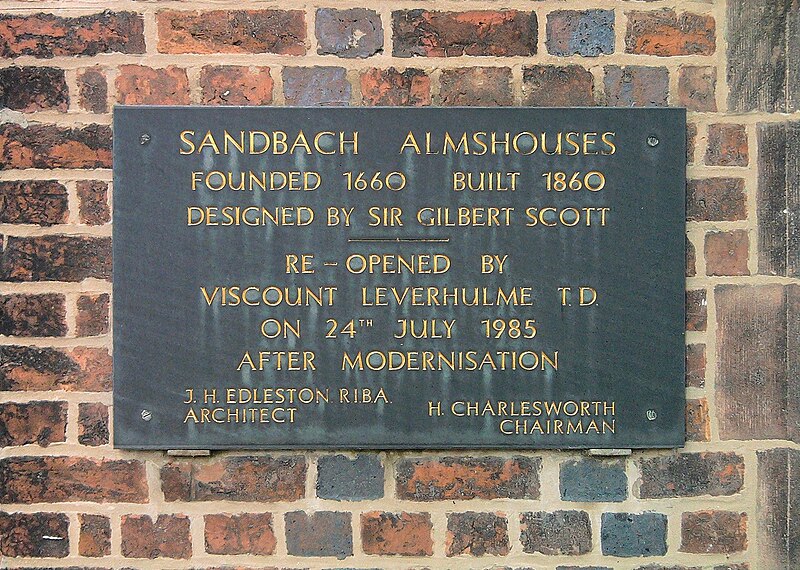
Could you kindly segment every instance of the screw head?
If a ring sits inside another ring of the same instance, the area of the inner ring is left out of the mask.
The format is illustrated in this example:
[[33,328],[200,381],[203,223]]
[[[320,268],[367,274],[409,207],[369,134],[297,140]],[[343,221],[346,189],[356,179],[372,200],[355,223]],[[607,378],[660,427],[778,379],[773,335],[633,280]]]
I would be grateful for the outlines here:
[[656,420],[658,416],[656,411],[652,409],[646,411],[646,416],[649,421],[653,421]]
[[143,409],[140,414],[142,420],[147,422],[151,421],[152,417],[152,412],[148,410],[144,409]]
[[654,135],[650,135],[647,139],[647,144],[651,147],[656,147],[659,143],[660,142],[658,138]]
[[140,143],[141,145],[145,145],[149,143],[151,139],[150,135],[146,133],[145,133],[140,136]]

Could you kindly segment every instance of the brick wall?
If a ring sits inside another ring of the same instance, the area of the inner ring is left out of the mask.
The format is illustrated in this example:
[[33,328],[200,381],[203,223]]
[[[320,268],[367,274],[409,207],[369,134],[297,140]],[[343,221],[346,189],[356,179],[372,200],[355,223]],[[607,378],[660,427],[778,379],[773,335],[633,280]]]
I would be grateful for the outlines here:
[[[800,6],[797,0],[560,0],[347,2],[111,1],[103,3],[5,0],[0,6],[0,232],[0,568],[448,568],[800,569],[800,145]],[[175,458],[159,452],[116,452],[109,443],[111,404],[111,108],[113,104],[357,105],[533,105],[686,106],[690,110],[687,206],[687,446],[682,451],[636,452],[631,457],[599,458],[568,452],[500,453],[218,453],[209,458]]]

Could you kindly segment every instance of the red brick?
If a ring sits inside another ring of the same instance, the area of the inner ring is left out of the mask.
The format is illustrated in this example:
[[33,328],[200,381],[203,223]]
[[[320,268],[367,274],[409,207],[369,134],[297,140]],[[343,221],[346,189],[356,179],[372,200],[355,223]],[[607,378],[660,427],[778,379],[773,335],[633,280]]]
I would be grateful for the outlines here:
[[746,218],[746,204],[744,179],[739,178],[712,178],[708,179],[689,180],[687,184],[687,221],[731,221],[742,220]]
[[749,247],[749,239],[747,230],[735,230],[728,232],[711,232],[705,235],[705,245],[706,274],[710,276],[726,276],[749,275],[748,265]]
[[686,268],[685,277],[694,277],[696,274],[696,255],[694,246],[691,242],[687,236],[686,241],[686,250],[685,254],[686,260]]
[[67,111],[69,103],[69,94],[63,69],[44,67],[18,67],[14,66],[0,69],[0,106],[23,112],[31,112],[46,110]]
[[378,511],[361,514],[361,536],[363,549],[366,554],[377,555],[424,556],[433,556],[433,546],[432,533],[433,527],[430,514],[426,513],[413,513],[403,512],[398,514]]
[[107,392],[111,390],[111,379],[112,367],[111,356],[105,348],[78,347],[71,350],[8,345],[0,347],[0,391],[41,391],[54,390],[100,392]]
[[513,104],[513,98],[511,86],[511,69],[506,67],[469,67],[471,68],[444,69],[441,74],[439,99],[441,104],[447,106],[509,106]]
[[94,226],[106,224],[110,222],[111,216],[108,200],[108,183],[100,181],[77,181],[77,192],[80,200],[79,211],[79,218],[81,223]]
[[686,353],[686,387],[697,387],[702,388],[705,384],[706,354],[706,348],[704,344],[692,344],[687,346]]
[[67,404],[64,402],[37,401],[25,403],[0,403],[0,448],[8,446],[15,446],[36,443],[44,447],[55,442],[65,442],[66,436]]
[[108,90],[107,79],[103,68],[97,66],[88,68],[79,71],[77,76],[78,90],[78,103],[81,109],[94,113],[106,113],[108,110]]
[[48,226],[66,222],[68,214],[67,191],[63,185],[53,180],[29,181],[0,181],[0,223],[36,224],[42,226]]
[[470,457],[445,457],[440,459],[402,459],[398,465],[396,487],[398,497],[407,500],[424,501],[508,498],[515,499],[538,499],[540,495],[539,472],[541,465],[541,459],[520,457],[508,459],[493,457],[474,458]]
[[686,138],[687,150],[687,164],[694,164],[695,160],[695,154],[697,134],[697,125],[691,123],[687,123],[687,134]]
[[649,11],[635,11],[627,12],[628,24],[626,35],[626,49],[627,53],[663,56],[696,55],[712,55],[715,51],[715,21],[713,17],[683,12],[679,15],[672,9]]
[[203,104],[212,105],[268,105],[272,103],[273,97],[273,81],[271,77],[269,67],[261,67],[251,68],[243,66],[205,66],[202,70],[200,80],[202,90]]
[[689,66],[683,66],[679,69],[678,82],[678,103],[691,111],[708,112],[715,112],[717,109],[715,92],[717,72],[715,67]]
[[466,55],[477,56],[527,56],[537,54],[537,20],[535,12],[523,12],[515,10],[492,11],[444,12],[417,9],[392,11],[393,33],[393,56],[398,57],[426,56],[431,57],[446,57]]
[[423,70],[410,68],[400,72],[394,66],[384,70],[376,68],[369,69],[361,74],[360,82],[363,105],[378,106],[426,106],[431,104],[431,88],[430,79]]
[[185,69],[172,66],[157,69],[139,65],[122,65],[119,69],[119,74],[116,80],[117,98],[118,103],[126,105],[188,105],[190,101],[188,78]]
[[119,502],[142,503],[147,502],[148,492],[144,464],[135,460],[106,460],[72,457],[45,456],[41,457],[17,457],[0,460],[0,503],[50,503],[84,501],[103,503]]
[[57,236],[23,237],[9,237],[0,265],[0,279],[7,281],[60,281],[77,282],[87,278],[110,279],[111,269],[111,239],[90,237],[57,235]]
[[207,553],[231,555],[238,554],[270,555],[275,552],[277,541],[273,531],[272,522],[272,517],[271,513],[249,514],[245,513],[237,515],[221,514],[205,515],[205,548]]
[[606,66],[604,83],[605,87],[606,105],[615,107],[660,107],[667,106],[669,89],[669,71],[664,67],[629,66],[624,67],[616,66]]
[[259,457],[251,456],[234,456],[203,464],[178,462],[166,464],[161,470],[162,489],[167,501],[212,501],[216,500],[269,502],[298,500],[305,496],[306,463],[302,456]]
[[707,452],[703,453],[682,453],[650,458],[644,458],[637,461],[640,472],[637,496],[643,499],[652,499],[701,496],[705,495],[718,496],[732,495],[740,492],[743,486],[745,465],[742,457],[736,453]]
[[77,331],[78,336],[93,336],[105,334],[109,332],[109,295],[105,293],[93,295],[81,295],[77,301],[77,305],[78,313],[76,317]]
[[464,513],[448,513],[447,535],[445,541],[446,554],[450,557],[465,554],[473,556],[482,556],[486,555],[503,556],[507,555],[510,550],[508,531],[508,521],[504,515],[492,513],[466,512]]
[[0,14],[0,57],[11,58],[23,55],[30,55],[40,58],[51,58],[57,56],[89,56],[101,53],[112,53],[139,54],[145,52],[145,43],[143,33],[143,21],[141,15],[131,12],[113,12],[108,10],[100,13],[76,17],[62,17],[44,13],[20,15]]
[[749,160],[747,134],[745,126],[736,124],[710,124],[708,134],[708,145],[704,163],[711,166],[748,166]]
[[121,528],[121,548],[123,557],[153,559],[158,558],[187,559],[191,557],[192,553],[190,530],[190,520],[184,515],[171,515],[161,514],[154,522],[149,515],[126,515],[122,517]]
[[705,331],[707,327],[707,299],[705,290],[691,290],[686,292],[686,331]]
[[710,420],[707,398],[687,400],[686,405],[686,441],[706,442],[710,441]]
[[10,295],[0,295],[0,335],[28,337],[44,337],[63,336],[67,333],[65,300],[65,296],[60,294],[40,294],[36,295],[20,294],[12,294]]
[[112,159],[111,140],[111,128],[104,125],[90,125],[83,127],[67,128],[54,125],[33,125],[26,127],[8,123],[0,125],[0,170],[38,168],[46,169],[59,168],[110,168]]
[[681,542],[680,551],[685,552],[703,554],[727,554],[745,551],[748,543],[747,536],[747,514],[727,511],[710,511],[686,512],[682,514],[681,527]]
[[210,11],[162,11],[157,14],[159,40],[157,49],[163,53],[272,53],[284,55],[305,55],[306,28],[303,10],[215,10]]
[[79,514],[80,529],[78,551],[81,556],[94,557],[108,556],[111,552],[111,529],[110,520],[107,516],[90,514]]
[[596,104],[594,93],[594,79],[592,73],[579,65],[556,66],[536,65],[523,67],[523,82],[522,86],[523,100],[523,105],[555,107],[562,106],[592,106]]
[[108,407],[104,404],[96,402],[79,403],[79,413],[78,440],[80,444],[90,446],[97,446],[109,444],[109,420]]
[[66,514],[58,513],[12,513],[0,512],[0,554],[4,557],[64,558],[69,555],[68,518]]

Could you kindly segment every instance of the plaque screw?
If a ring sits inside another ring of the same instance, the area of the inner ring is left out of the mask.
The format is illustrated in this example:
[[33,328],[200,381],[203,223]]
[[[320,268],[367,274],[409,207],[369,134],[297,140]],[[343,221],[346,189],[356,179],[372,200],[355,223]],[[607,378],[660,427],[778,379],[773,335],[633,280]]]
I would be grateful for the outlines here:
[[151,139],[150,135],[146,133],[145,133],[140,136],[140,143],[141,145],[145,145],[149,143]]
[[152,412],[146,409],[145,409],[143,410],[142,410],[140,415],[142,420],[147,422],[151,421],[152,417]]
[[652,135],[650,136],[649,136],[647,140],[647,144],[651,147],[655,147],[659,144],[659,140],[656,136]]
[[646,416],[649,421],[653,421],[657,419],[657,413],[655,410],[651,409],[646,411]]

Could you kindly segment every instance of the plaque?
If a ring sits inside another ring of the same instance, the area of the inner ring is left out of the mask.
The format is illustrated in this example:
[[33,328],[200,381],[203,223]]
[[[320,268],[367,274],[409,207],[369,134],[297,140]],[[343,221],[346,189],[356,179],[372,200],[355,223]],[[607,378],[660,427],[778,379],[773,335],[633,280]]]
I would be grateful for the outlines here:
[[114,445],[122,449],[316,448],[431,449],[454,448],[653,448],[682,446],[684,439],[685,110],[679,109],[606,109],[117,107],[114,112],[113,278],[114,380]]

